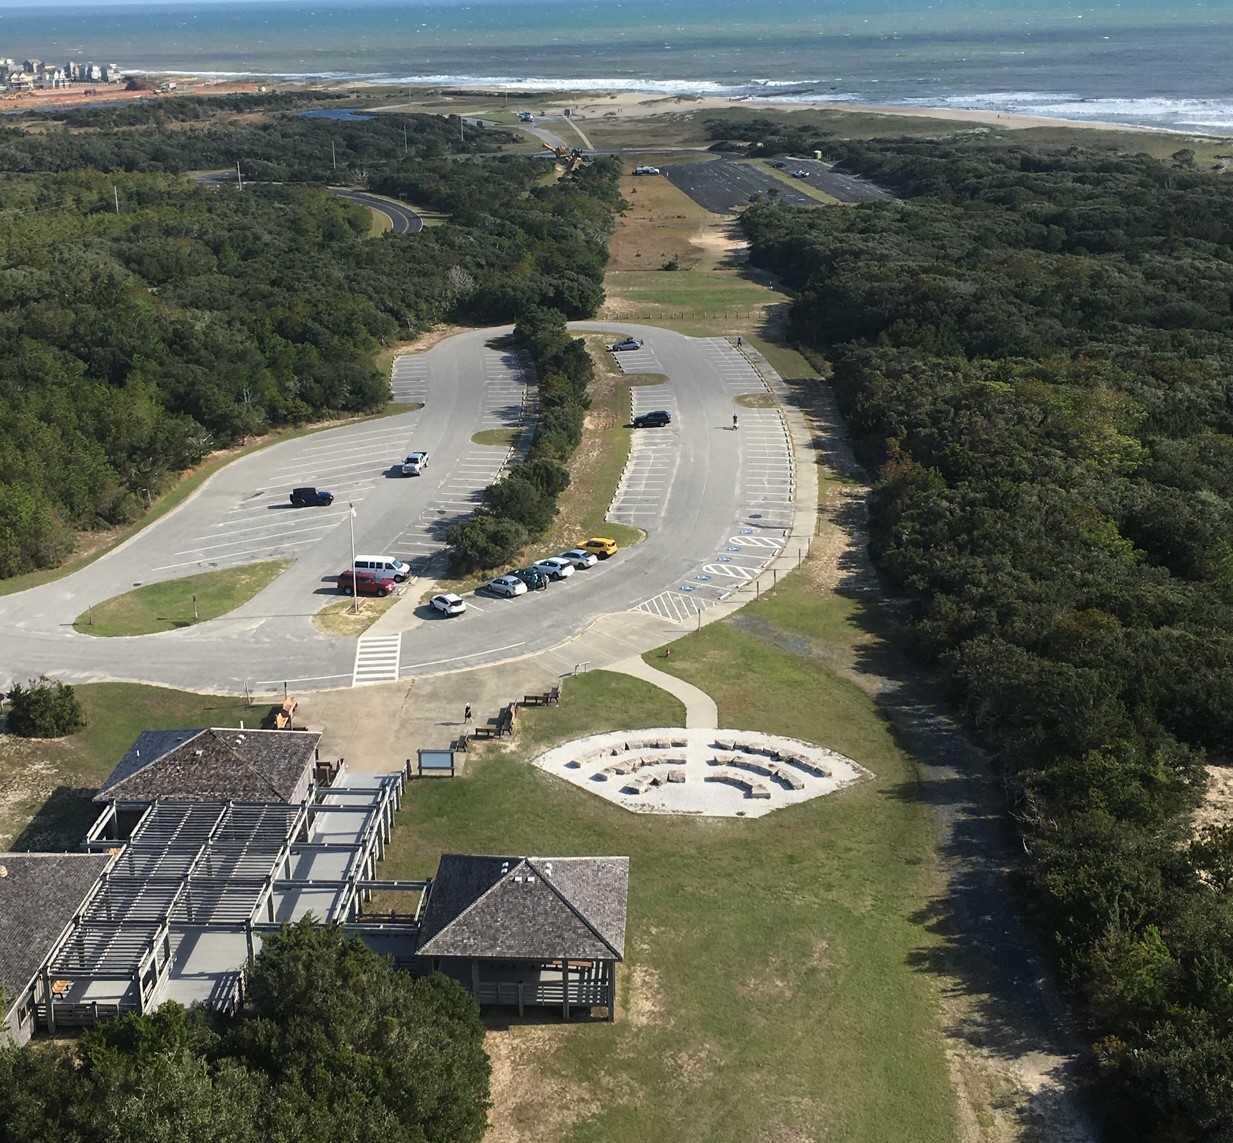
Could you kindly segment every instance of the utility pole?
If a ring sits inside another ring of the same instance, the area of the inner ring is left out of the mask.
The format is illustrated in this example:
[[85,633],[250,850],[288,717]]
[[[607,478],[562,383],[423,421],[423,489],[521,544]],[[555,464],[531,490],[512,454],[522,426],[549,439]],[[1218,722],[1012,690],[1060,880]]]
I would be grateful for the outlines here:
[[407,130],[405,122],[404,121],[403,128],[404,154],[404,158],[408,153]]
[[352,568],[353,613],[359,614],[359,599],[358,586],[355,579],[355,565],[356,561],[355,554],[354,521],[357,514],[353,503],[348,503],[348,511],[352,557],[351,570]]
[[118,196],[118,186],[113,185],[113,189],[115,205],[115,211],[118,215],[120,212],[120,206]]
[[336,173],[337,167],[335,145],[334,141],[331,139],[331,149],[333,169]]
[[459,116],[460,122],[460,141],[465,141],[464,136],[464,121],[461,112]]
[[238,189],[241,193],[243,189],[242,174],[239,160],[236,164],[237,172]]

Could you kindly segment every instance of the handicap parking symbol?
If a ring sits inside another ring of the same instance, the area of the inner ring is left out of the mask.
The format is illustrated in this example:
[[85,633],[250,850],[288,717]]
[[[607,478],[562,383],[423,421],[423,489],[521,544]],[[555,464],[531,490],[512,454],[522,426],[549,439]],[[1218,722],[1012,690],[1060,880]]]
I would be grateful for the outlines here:
[[721,563],[731,563],[731,556],[719,556],[716,562]]
[[689,593],[694,591],[694,586],[687,584],[680,586],[679,590],[683,592]]
[[742,548],[739,546],[728,546],[726,550],[730,552],[738,553],[742,551]]
[[738,530],[738,535],[753,535],[753,529],[742,528]]
[[707,574],[699,574],[695,576],[695,580],[704,582],[711,580],[711,576]]

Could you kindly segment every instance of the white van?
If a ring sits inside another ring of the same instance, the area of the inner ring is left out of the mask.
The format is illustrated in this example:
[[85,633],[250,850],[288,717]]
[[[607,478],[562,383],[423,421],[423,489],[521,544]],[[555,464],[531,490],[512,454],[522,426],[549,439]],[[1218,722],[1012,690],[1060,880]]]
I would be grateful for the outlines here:
[[400,584],[409,577],[411,570],[410,565],[390,555],[357,555],[354,561],[354,568],[357,572],[361,571],[378,573],[382,578],[391,578]]

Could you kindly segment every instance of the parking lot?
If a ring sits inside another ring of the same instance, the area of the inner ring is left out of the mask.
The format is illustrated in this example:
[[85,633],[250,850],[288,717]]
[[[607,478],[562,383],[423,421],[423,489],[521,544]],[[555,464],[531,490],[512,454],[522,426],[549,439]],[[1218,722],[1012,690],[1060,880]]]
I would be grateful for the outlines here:
[[[717,160],[663,168],[664,176],[706,210],[719,214],[733,213],[747,205],[755,193],[777,192],[778,201],[787,205],[818,206],[818,200],[793,188],[797,182],[804,183],[842,202],[852,203],[893,200],[894,195],[860,177],[835,171],[829,164],[811,158],[783,157],[784,169],[773,173],[756,163],[734,154],[726,154]],[[808,176],[798,180],[791,179],[791,172],[805,170]]]

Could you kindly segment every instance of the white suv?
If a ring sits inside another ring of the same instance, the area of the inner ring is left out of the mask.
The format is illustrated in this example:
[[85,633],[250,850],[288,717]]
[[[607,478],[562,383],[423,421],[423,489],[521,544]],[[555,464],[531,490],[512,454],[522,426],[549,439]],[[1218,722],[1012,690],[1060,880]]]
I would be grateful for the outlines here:
[[571,561],[561,556],[556,556],[537,561],[532,566],[540,570],[552,580],[560,580],[574,574],[575,568]]
[[417,451],[408,454],[402,465],[402,475],[413,476],[421,475],[427,463],[428,457],[427,452]]

